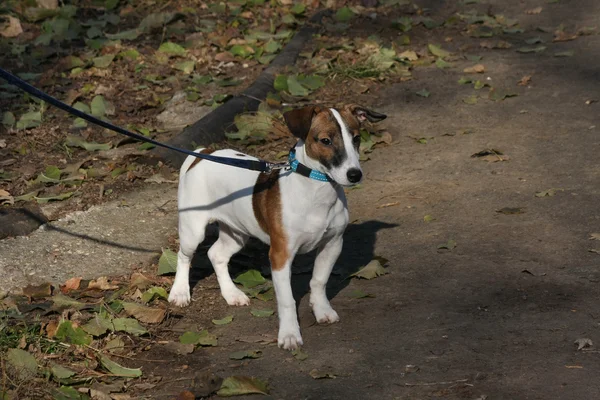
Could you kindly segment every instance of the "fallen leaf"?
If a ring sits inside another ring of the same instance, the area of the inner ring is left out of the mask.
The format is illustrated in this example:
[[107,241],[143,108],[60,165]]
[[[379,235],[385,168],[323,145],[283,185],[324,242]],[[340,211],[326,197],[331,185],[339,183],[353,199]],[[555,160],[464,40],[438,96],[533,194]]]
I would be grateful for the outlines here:
[[527,86],[531,81],[532,76],[530,75],[526,75],[522,77],[517,84],[517,85],[522,86]]
[[241,284],[246,288],[252,288],[267,282],[265,278],[261,275],[259,271],[255,270],[250,270],[241,274],[232,281]]
[[242,350],[244,351],[239,351],[231,353],[229,356],[230,359],[236,360],[249,359],[253,359],[260,358],[262,355],[262,351],[258,350]]
[[569,51],[557,52],[554,55],[554,57],[571,57],[575,54],[574,51],[570,50]]
[[25,113],[21,116],[19,120],[16,124],[16,129],[20,130],[24,130],[37,127],[41,125],[42,121],[42,113],[39,111],[33,111]]
[[76,372],[60,365],[58,364],[53,364],[50,369],[50,371],[55,378],[61,380],[70,378],[76,374]]
[[553,42],[559,42],[570,41],[575,39],[579,36],[577,34],[569,33],[559,29],[560,30],[555,31],[554,35]]
[[212,322],[213,324],[218,325],[225,325],[231,323],[233,319],[233,315],[229,315],[221,319],[213,319]]
[[165,54],[169,56],[182,56],[186,54],[186,49],[180,45],[172,42],[166,42],[161,44],[158,50],[158,52],[164,53]]
[[578,345],[577,350],[581,350],[586,348],[588,347],[592,347],[593,345],[593,343],[591,339],[587,338],[581,338],[576,340],[575,339],[574,344]]
[[485,68],[484,65],[481,64],[477,64],[471,67],[468,67],[463,70],[464,73],[481,73],[485,72]]
[[158,268],[157,275],[164,275],[174,273],[176,272],[177,264],[177,253],[176,253],[169,249],[164,249],[158,263]]
[[584,367],[580,365],[565,365],[565,368],[572,369],[583,369]]
[[111,54],[107,54],[105,55],[93,58],[92,61],[94,65],[94,67],[102,69],[104,69],[108,68],[113,61],[116,56],[117,55]]
[[231,376],[224,379],[220,388],[217,392],[217,395],[224,397],[248,394],[259,394],[268,395],[268,387],[266,383],[254,377],[238,376]]
[[494,88],[491,88],[488,95],[488,98],[493,101],[501,101],[507,98],[515,97],[518,96],[518,93],[506,90]]
[[251,315],[252,315],[256,317],[268,317],[274,314],[274,312],[273,310],[265,309],[253,309],[250,311]]
[[467,97],[462,99],[463,103],[471,105],[477,104],[478,100],[478,97],[475,95],[471,95]]
[[262,301],[270,301],[274,299],[275,295],[274,289],[275,288],[271,287],[265,291],[262,291],[253,296]]
[[439,46],[431,44],[428,44],[428,49],[431,54],[437,57],[443,58],[448,56],[452,54],[451,53],[443,49]]
[[175,69],[182,71],[185,74],[190,74],[194,71],[196,63],[194,61],[188,60],[190,61],[185,61],[175,64]]
[[541,13],[542,9],[542,7],[540,6],[534,8],[526,10],[525,13],[529,15],[536,15]]
[[91,280],[88,285],[87,289],[92,290],[97,289],[95,290],[100,290],[104,291],[109,290],[114,290],[119,288],[119,286],[114,284],[109,283],[108,278],[104,276],[99,278],[95,280]]
[[350,8],[345,6],[339,9],[338,10],[335,15],[335,19],[339,22],[348,22],[354,17],[354,13]]
[[593,253],[600,254],[600,250],[596,249],[589,249],[588,251]]
[[564,189],[558,188],[552,188],[547,190],[538,192],[535,193],[535,197],[541,198],[544,197],[550,197],[555,196],[558,191],[564,191]]
[[348,294],[348,298],[349,297],[356,299],[367,298],[372,298],[376,297],[375,295],[368,293],[365,292],[359,289],[355,289]]
[[333,373],[329,372],[320,371],[316,369],[312,369],[309,373],[310,376],[314,379],[334,379],[337,377]]
[[427,98],[430,96],[430,92],[426,89],[423,89],[414,93],[422,97]]
[[29,298],[30,300],[43,298],[51,296],[52,290],[52,285],[47,282],[37,285],[29,285],[23,288],[22,291],[23,295]]
[[123,302],[123,306],[126,313],[130,316],[134,317],[138,320],[145,323],[154,324],[159,323],[163,321],[166,315],[166,309],[162,308],[150,307],[143,306],[135,303],[127,302]]
[[543,40],[539,37],[534,37],[532,38],[526,39],[525,42],[527,44],[533,45],[534,44],[543,43]]
[[[7,38],[11,38],[19,36],[23,31],[20,20],[12,16],[8,15],[0,15],[0,35]],[[4,19],[4,22],[1,21]]]
[[65,320],[60,323],[54,337],[63,342],[79,345],[87,345],[91,344],[92,340],[92,336],[88,334],[80,327],[74,327],[72,321]]
[[393,202],[381,204],[382,205],[377,206],[377,209],[386,208],[399,205],[402,203],[398,201],[397,202]]
[[103,355],[99,355],[99,359],[102,366],[112,374],[116,376],[129,377],[133,378],[142,376],[142,371],[138,368],[127,368],[120,365],[113,361],[108,357]]
[[591,233],[590,236],[589,240],[600,240],[600,233]]
[[525,213],[525,208],[517,207],[506,207],[496,210],[497,214],[498,213],[509,215],[521,214]]
[[202,346],[217,346],[217,339],[216,335],[209,334],[208,330],[203,330],[199,332],[193,332],[189,331],[182,334],[179,338],[180,343],[185,344],[192,344]]
[[33,355],[26,351],[20,349],[12,348],[7,350],[6,356],[6,360],[14,369],[20,379],[27,380],[34,378],[37,373],[38,367],[37,361]]
[[517,49],[516,51],[520,53],[538,53],[544,51],[546,48],[546,46],[537,46],[535,47],[522,47]]
[[429,215],[425,215],[423,218],[424,222],[426,222],[427,223],[432,221],[436,219],[433,216]]
[[164,288],[160,287],[152,287],[142,294],[141,300],[145,303],[149,303],[153,300],[157,298],[162,299],[168,299],[168,295],[166,290]]
[[452,240],[454,239],[450,239],[445,243],[441,244],[436,247],[439,249],[443,249],[450,250],[454,249],[457,245],[456,241]]
[[69,292],[70,291],[79,289],[81,280],[82,280],[82,277],[74,277],[67,280],[64,285],[61,285],[60,288],[61,292],[65,294]]
[[61,293],[57,293],[52,297],[53,305],[52,309],[59,312],[65,309],[70,308],[77,310],[80,310],[86,307],[94,307],[92,305],[78,301],[67,296]]
[[54,201],[61,201],[69,198],[72,197],[75,192],[65,192],[55,196],[43,197],[34,197],[37,203],[42,204],[49,203],[47,202]]
[[362,268],[358,271],[350,275],[350,277],[355,277],[369,280],[384,275],[388,273],[382,265],[379,260],[375,259],[369,262],[366,266]]
[[447,62],[441,58],[438,58],[435,62],[436,67],[441,69],[452,68],[453,66],[453,64]]
[[398,55],[398,58],[403,59],[405,59],[409,61],[416,61],[418,60],[418,56],[416,52],[411,50],[406,50]]
[[102,314],[96,313],[87,323],[82,326],[82,329],[86,332],[96,337],[100,336],[104,334],[108,331],[113,329],[113,325],[111,320]]
[[115,331],[120,331],[129,333],[135,336],[140,336],[149,332],[141,325],[139,323],[136,319],[130,318],[116,318],[112,320]]

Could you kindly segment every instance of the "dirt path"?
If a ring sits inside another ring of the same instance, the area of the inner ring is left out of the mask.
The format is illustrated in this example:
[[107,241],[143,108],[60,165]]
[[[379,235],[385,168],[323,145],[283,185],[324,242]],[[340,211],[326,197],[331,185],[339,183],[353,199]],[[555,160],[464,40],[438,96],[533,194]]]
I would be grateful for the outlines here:
[[[309,259],[299,260],[294,277],[307,360],[301,361],[271,344],[249,342],[276,338],[277,317],[257,318],[250,315],[249,308],[229,308],[221,298],[205,254],[198,254],[195,273],[197,280],[190,309],[172,311],[176,322],[170,330],[158,334],[156,340],[175,340],[184,330],[208,328],[219,337],[219,346],[199,349],[189,355],[179,355],[165,346],[155,344],[138,359],[169,361],[142,363],[145,376],[161,376],[163,381],[149,392],[138,391],[140,397],[167,399],[192,385],[191,379],[208,371],[221,376],[249,375],[268,380],[275,399],[592,399],[600,397],[600,357],[594,348],[577,351],[576,339],[587,338],[600,344],[599,254],[600,242],[588,238],[600,230],[598,199],[600,191],[598,96],[600,88],[596,66],[600,51],[600,35],[582,36],[573,41],[552,43],[553,33],[537,32],[536,27],[565,25],[567,32],[586,26],[600,26],[600,6],[590,1],[552,3],[529,1],[490,1],[473,7],[518,19],[525,32],[505,39],[514,46],[505,50],[482,49],[479,42],[499,40],[452,35],[452,42],[444,42],[448,31],[430,31],[412,37],[414,47],[443,42],[443,48],[482,56],[485,72],[475,78],[517,95],[497,102],[479,97],[481,92],[457,82],[472,62],[455,60],[453,69],[415,69],[414,80],[390,86],[377,94],[375,109],[389,114],[387,125],[394,136],[394,145],[375,151],[364,167],[367,176],[360,189],[348,191],[352,223],[345,238],[344,251],[330,284],[330,296],[342,322],[331,326],[316,326],[308,306]],[[389,258],[388,274],[370,281],[345,279],[347,275],[376,256]],[[234,269],[250,265],[266,270],[266,261],[254,247],[234,259]],[[514,51],[539,36],[547,48],[541,53],[521,53]],[[231,352],[260,349],[263,356],[255,360],[230,361]],[[497,149],[507,161],[492,162],[470,156],[485,149]],[[457,11],[457,5],[438,6],[431,1],[432,17],[442,19]],[[232,324],[214,327],[211,319],[234,315]],[[309,373],[314,370],[336,377],[315,380]],[[450,251],[437,248],[451,239],[457,243]],[[360,299],[351,297],[355,289],[374,296]],[[251,308],[274,307],[255,299]],[[527,86],[517,86],[517,82],[530,74],[531,80]],[[554,57],[555,52],[574,51],[571,57]],[[463,102],[474,94],[478,99],[476,105]],[[429,98],[415,94],[424,88],[430,92]],[[524,12],[542,6],[540,14]],[[550,189],[549,196],[535,196]],[[138,367],[140,360],[128,364]]]

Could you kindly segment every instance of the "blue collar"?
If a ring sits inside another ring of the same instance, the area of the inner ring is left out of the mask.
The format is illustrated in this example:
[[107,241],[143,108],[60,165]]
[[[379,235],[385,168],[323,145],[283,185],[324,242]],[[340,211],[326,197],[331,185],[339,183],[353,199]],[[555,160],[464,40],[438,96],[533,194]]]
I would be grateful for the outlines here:
[[309,168],[303,164],[298,161],[295,156],[295,148],[291,148],[288,159],[289,163],[289,167],[292,171],[309,178],[312,179],[324,182],[328,182],[332,181],[329,176],[319,171]]

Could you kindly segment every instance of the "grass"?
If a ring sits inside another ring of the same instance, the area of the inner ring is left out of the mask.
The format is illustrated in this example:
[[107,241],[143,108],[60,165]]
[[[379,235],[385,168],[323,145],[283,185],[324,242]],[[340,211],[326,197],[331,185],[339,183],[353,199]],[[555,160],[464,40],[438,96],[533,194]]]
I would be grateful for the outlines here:
[[353,64],[343,64],[329,65],[330,71],[330,78],[341,77],[354,79],[377,78],[381,75],[381,70],[373,63],[366,61]]

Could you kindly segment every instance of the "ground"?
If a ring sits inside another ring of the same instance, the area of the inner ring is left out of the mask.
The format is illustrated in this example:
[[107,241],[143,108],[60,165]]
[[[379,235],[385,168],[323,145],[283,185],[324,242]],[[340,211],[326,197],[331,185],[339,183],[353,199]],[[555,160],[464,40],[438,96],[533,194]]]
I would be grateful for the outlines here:
[[[142,382],[154,385],[146,391],[131,380],[126,391],[134,398],[171,399],[187,388],[200,396],[209,374],[254,376],[268,382],[273,399],[591,399],[600,397],[597,375],[600,360],[593,344],[579,350],[575,341],[599,343],[600,303],[598,294],[600,238],[598,140],[598,72],[595,68],[600,36],[580,35],[569,41],[554,41],[556,27],[564,23],[564,33],[600,25],[600,6],[592,1],[488,1],[474,2],[417,2],[436,22],[470,10],[518,19],[522,32],[475,38],[458,27],[428,28],[413,26],[409,48],[426,55],[428,43],[436,44],[458,56],[448,58],[452,68],[414,68],[412,80],[376,85],[358,98],[374,109],[389,115],[384,125],[393,137],[392,145],[377,148],[363,165],[366,176],[360,188],[347,191],[352,222],[346,232],[343,251],[329,285],[331,303],[341,317],[339,324],[317,326],[309,309],[307,293],[311,258],[303,257],[296,264],[294,278],[306,359],[302,361],[275,346],[277,317],[258,318],[249,314],[251,309],[275,308],[273,303],[252,299],[251,307],[231,308],[222,300],[205,254],[208,245],[200,246],[195,263],[193,302],[187,309],[169,308],[169,317],[142,342],[148,347],[119,360],[130,367],[143,367]],[[164,232],[145,228],[145,219],[136,233],[113,233],[112,241],[127,237],[127,244],[146,243],[148,248],[173,247],[176,230],[175,207],[169,204],[160,210]],[[30,238],[5,239],[1,244],[3,254],[25,257],[28,246],[36,249],[28,265],[43,263],[44,239],[57,231],[37,232]],[[218,337],[218,347],[199,347],[191,354],[180,355],[168,344],[187,331],[206,328]],[[386,40],[397,40],[398,32],[390,29],[390,20],[405,15],[403,9],[379,19],[362,18],[351,34],[362,38],[376,33]],[[236,275],[251,267],[269,274],[263,246],[252,244],[231,262]],[[88,278],[130,270],[133,258],[112,257],[109,266],[98,256],[88,262],[104,270],[82,270]],[[163,183],[149,202],[146,192],[130,201],[154,211],[176,193],[175,184]],[[376,257],[385,257],[387,274],[369,281],[347,277]],[[515,94],[500,101],[488,100],[488,90],[457,83],[463,75],[491,85],[497,93]],[[261,358],[236,361],[229,358],[231,353],[244,350],[261,350]],[[514,50],[541,46],[524,42],[538,36],[546,48],[537,52],[519,52]],[[157,256],[146,256],[148,263],[139,262],[140,270],[153,275]],[[345,99],[353,97],[344,88],[351,80],[330,83]],[[477,63],[484,64],[485,72],[476,75],[461,72]],[[233,315],[232,323],[216,327],[211,320]],[[486,48],[500,40],[513,45],[507,49]],[[55,278],[58,283],[78,273],[72,270]],[[99,245],[78,237],[82,249]],[[465,60],[464,54],[483,56],[479,62]],[[495,149],[486,157],[471,156],[486,149]],[[64,220],[58,226],[66,228],[80,226]],[[49,280],[41,265],[36,273]],[[72,263],[66,251],[63,263]],[[554,56],[569,50],[568,57]]]

